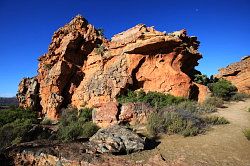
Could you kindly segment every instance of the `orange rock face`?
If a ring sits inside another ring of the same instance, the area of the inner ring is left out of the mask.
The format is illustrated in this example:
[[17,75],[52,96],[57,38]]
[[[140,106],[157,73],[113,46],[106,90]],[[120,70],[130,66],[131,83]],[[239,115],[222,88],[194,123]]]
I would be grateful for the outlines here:
[[116,102],[116,97],[129,89],[133,90],[142,89],[147,92],[154,91],[195,99],[202,101],[204,97],[199,98],[206,95],[205,90],[205,86],[200,93],[201,86],[193,83],[190,77],[194,71],[194,67],[198,65],[198,60],[202,57],[198,51],[199,42],[196,37],[188,37],[185,30],[167,34],[156,30],[152,27],[147,27],[141,24],[116,35],[109,41],[103,37],[101,33],[90,24],[82,16],[76,16],[72,21],[54,33],[48,52],[39,59],[39,66],[37,78],[39,86],[39,94],[42,115],[46,116],[51,119],[57,119],[60,115],[60,110],[70,104],[78,108],[87,107],[109,102]]
[[118,123],[117,119],[118,109],[117,104],[114,102],[106,102],[108,103],[103,103],[97,106],[94,107],[96,107],[93,112],[92,117],[94,123],[98,124],[99,127],[104,128],[111,126]]
[[237,88],[239,92],[243,93],[250,94],[250,56],[247,56],[243,58],[242,59],[240,62],[238,62],[231,64],[225,68],[220,69],[219,72],[215,77],[219,78],[223,78],[227,80],[232,82]]

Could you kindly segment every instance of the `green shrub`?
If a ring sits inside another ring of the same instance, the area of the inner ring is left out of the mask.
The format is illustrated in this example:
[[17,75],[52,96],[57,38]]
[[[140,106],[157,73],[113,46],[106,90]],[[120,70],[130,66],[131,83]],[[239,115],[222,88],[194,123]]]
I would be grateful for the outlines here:
[[248,129],[243,130],[243,132],[245,136],[249,141],[250,139],[250,128]]
[[250,108],[248,108],[248,112],[250,112]]
[[96,49],[95,47],[95,52],[100,55],[103,56],[106,50],[106,48],[102,45],[98,44],[97,47]]
[[213,125],[214,125],[229,124],[229,121],[223,117],[213,116],[207,116],[202,119],[208,124]]
[[73,122],[71,123],[66,126],[60,126],[58,133],[58,137],[60,140],[67,141],[74,140],[81,135],[81,131],[82,129],[80,125],[77,122],[73,123]]
[[237,93],[233,94],[230,98],[230,100],[235,101],[245,101],[243,100],[249,97],[249,95],[241,93]]
[[35,112],[27,110],[17,109],[15,110],[1,110],[0,113],[0,127],[1,127],[6,124],[9,123],[16,121],[14,120],[23,119],[28,119],[32,121],[32,123],[36,123],[37,121],[37,116]]
[[209,79],[206,75],[200,74],[195,74],[194,77],[194,82],[201,84],[206,85],[209,83]]
[[194,136],[204,131],[203,128],[202,121],[200,117],[193,114],[189,112],[180,110],[174,110],[170,108],[165,109],[157,113],[152,113],[149,118],[148,123],[148,129],[150,134],[154,136],[155,136],[160,133],[176,134],[180,134],[184,136]]
[[83,124],[81,133],[81,137],[88,138],[92,136],[97,132],[99,128],[92,122],[85,122],[87,123]]
[[214,106],[220,108],[222,108],[224,103],[224,102],[221,98],[215,97],[211,97],[207,98],[203,104],[205,105],[209,105]]
[[217,111],[217,107],[213,105],[209,104],[208,104],[202,103],[204,104],[200,104],[199,107],[199,112],[202,113],[209,113],[216,112]]
[[102,28],[98,28],[96,29],[98,33],[98,35],[103,36],[104,36],[104,29]]
[[38,123],[36,113],[28,110],[15,109],[17,110],[1,110],[0,113],[0,148],[4,148],[12,144],[16,144],[22,142],[25,135],[29,130],[32,126],[32,123]]
[[136,102],[143,102],[148,103],[153,107],[157,109],[159,108],[159,109],[173,104],[177,104],[185,100],[184,98],[178,97],[172,96],[174,95],[160,93],[158,92],[150,92],[146,93],[141,90],[139,91],[128,91],[127,95],[122,95],[118,97],[118,99],[119,103]]
[[21,142],[26,133],[31,129],[32,125],[32,121],[28,119],[18,119],[10,123],[8,123],[4,125],[0,128],[0,147],[2,147],[3,148],[12,144],[16,144]]
[[165,123],[164,117],[158,113],[156,111],[155,113],[151,113],[151,114],[148,119],[147,128],[149,135],[153,136],[157,136],[158,133],[162,133],[166,131],[166,129],[164,125]]
[[219,97],[220,97],[226,100],[230,99],[230,98],[237,90],[237,88],[230,82],[224,79],[220,79],[218,82],[210,84],[210,86],[209,87],[214,96]]
[[53,121],[51,119],[45,118],[44,117],[43,122],[42,120],[40,124],[43,125],[52,125],[53,123]]
[[212,105],[206,104],[201,104],[196,101],[193,101],[188,100],[184,101],[179,103],[179,104],[171,106],[175,109],[180,110],[184,110],[192,113],[201,114],[214,112],[216,111],[216,107]]
[[79,111],[79,116],[77,110],[73,108],[69,109],[65,109],[62,115],[62,116],[59,121],[59,128],[58,133],[57,135],[58,139],[65,141],[71,141],[81,137],[88,138],[90,137],[97,132],[98,128],[95,124],[91,122],[92,118],[92,109],[90,109],[86,108]]
[[79,119],[79,121],[82,123],[91,121],[92,119],[92,109],[88,108],[83,108],[85,109],[82,109],[78,112],[80,112]]
[[173,106],[174,108],[179,110],[183,110],[193,113],[197,112],[199,108],[198,109],[199,104],[195,101],[187,100],[182,102],[181,102],[178,104]]

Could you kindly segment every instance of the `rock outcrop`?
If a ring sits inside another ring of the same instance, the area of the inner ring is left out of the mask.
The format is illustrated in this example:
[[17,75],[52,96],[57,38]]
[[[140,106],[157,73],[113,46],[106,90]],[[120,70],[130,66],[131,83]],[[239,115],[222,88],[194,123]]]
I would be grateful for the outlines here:
[[32,78],[25,78],[19,83],[18,90],[17,98],[19,103],[19,106],[23,108],[27,108],[31,109],[35,111],[39,111],[39,109],[41,109],[39,101],[40,101],[39,96],[39,85],[38,80],[34,77]]
[[133,127],[134,130],[141,130],[146,131],[146,126],[149,115],[156,110],[151,107],[150,104],[146,103],[139,102],[135,103],[129,102],[130,103],[125,103],[120,106],[119,106],[114,102],[107,102],[109,103],[105,103],[95,106],[96,108],[93,110],[92,115],[93,122],[102,128],[106,128],[117,124],[128,124]]
[[67,166],[175,166],[186,165],[183,163],[171,161],[167,161],[159,154],[155,154],[148,158],[144,160],[141,159],[138,161],[131,160],[123,156],[105,155],[107,154],[99,155],[101,154],[89,153],[87,152],[88,147],[87,143],[69,143],[43,142],[27,142],[29,143],[24,143],[15,147],[11,147],[7,149],[5,155],[0,155],[1,165],[25,165],[44,166],[51,165],[56,166],[54,165]]
[[118,106],[117,103],[113,102],[106,102],[108,103],[103,103],[97,106],[94,107],[97,107],[93,110],[92,115],[93,122],[99,126],[99,127],[104,128],[117,124],[118,124],[118,120],[117,116],[119,116]]
[[[185,30],[167,34],[156,30],[152,27],[147,27],[141,23],[130,29],[116,35],[109,41],[102,36],[101,32],[96,29],[81,16],[76,16],[72,21],[54,33],[48,52],[39,59],[38,75],[36,77],[39,87],[39,91],[35,94],[39,96],[41,108],[41,114],[51,119],[57,119],[60,115],[60,110],[70,104],[78,108],[87,107],[93,107],[105,103],[112,102],[116,102],[116,97],[129,89],[133,90],[142,89],[146,92],[151,91],[155,91],[194,99],[205,100],[199,96],[206,94],[206,87],[194,84],[190,77],[194,71],[194,67],[198,65],[198,60],[203,57],[198,51],[199,42],[195,36],[188,37]],[[29,89],[29,85],[21,83],[19,87],[19,91],[20,105],[24,106],[39,105],[37,100],[31,100],[30,94],[22,91],[22,89]]]
[[219,72],[215,77],[219,78],[223,78],[227,80],[232,82],[237,88],[239,92],[243,93],[250,94],[250,56],[244,56],[241,61],[229,65],[225,68],[220,69]]
[[122,126],[118,125],[115,125],[108,128],[98,130],[97,133],[90,138],[90,142],[92,142],[97,151],[101,153],[129,153],[139,151],[144,149],[145,140],[132,131]]

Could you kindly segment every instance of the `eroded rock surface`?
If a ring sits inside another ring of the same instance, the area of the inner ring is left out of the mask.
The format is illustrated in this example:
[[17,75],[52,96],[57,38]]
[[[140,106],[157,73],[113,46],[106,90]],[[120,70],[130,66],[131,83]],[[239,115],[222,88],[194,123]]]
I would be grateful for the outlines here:
[[124,103],[121,107],[121,111],[119,115],[119,122],[122,123],[128,123],[133,129],[134,130],[139,133],[141,132],[142,133],[147,131],[146,127],[147,125],[148,119],[151,113],[155,112],[156,110],[151,107],[150,104],[146,103],[138,102],[136,103]]
[[239,92],[244,93],[250,94],[250,56],[244,56],[240,62],[233,63],[229,65],[225,68],[220,69],[219,72],[215,77],[219,78],[223,78],[227,80],[232,82],[237,88]]
[[[90,24],[82,16],[76,16],[72,21],[54,33],[48,52],[39,59],[39,65],[37,79],[39,86],[39,91],[35,94],[39,96],[42,109],[42,115],[52,119],[57,119],[60,115],[60,110],[70,104],[78,108],[87,107],[92,107],[103,103],[116,102],[116,97],[129,89],[133,90],[142,89],[147,92],[154,91],[190,98],[198,99],[200,101],[204,100],[200,96],[200,89],[192,81],[190,76],[194,73],[194,67],[198,65],[198,60],[202,57],[198,50],[199,42],[196,37],[186,35],[186,30],[183,30],[167,34],[156,30],[152,27],[148,27],[142,24],[137,25],[134,27],[116,35],[109,41],[103,37],[101,33]],[[25,99],[21,100],[20,105],[29,106],[29,95],[23,95]],[[20,95],[22,90],[19,90]]]
[[144,149],[145,140],[137,135],[137,134],[123,126],[115,125],[108,128],[98,130],[96,134],[91,137],[90,140],[93,144],[97,151],[101,153],[129,153],[139,151]]
[[92,116],[93,122],[97,124],[99,127],[104,128],[117,124],[118,124],[118,120],[117,116],[119,115],[118,108],[118,104],[114,102],[109,102],[107,103],[103,103],[97,106],[94,107],[96,107],[93,111]]
[[34,142],[24,143],[20,145],[14,147],[10,147],[10,148],[6,150],[6,155],[0,155],[1,165],[7,166],[12,165],[21,166],[19,165],[48,166],[54,166],[58,165],[63,166],[163,166],[167,165],[172,166],[179,166],[184,164],[173,164],[168,162],[159,154],[154,155],[145,161],[144,160],[136,161],[130,160],[121,156],[117,156],[105,154],[101,154],[103,155],[92,153],[88,153],[88,143],[68,143],[48,142],[38,142]]
[[119,105],[115,102],[110,102],[101,104],[94,106],[97,107],[93,110],[92,115],[93,122],[102,128],[106,128],[117,124],[129,124],[135,130],[139,132],[142,131],[146,131],[146,126],[148,118],[151,113],[155,111],[150,105],[151,104],[141,102],[129,103],[125,103],[121,105]]
[[41,110],[39,96],[39,84],[37,79],[35,78],[37,77],[32,77],[34,78],[25,78],[19,83],[17,97],[19,104],[20,107],[24,108],[28,108],[35,111],[39,111]]

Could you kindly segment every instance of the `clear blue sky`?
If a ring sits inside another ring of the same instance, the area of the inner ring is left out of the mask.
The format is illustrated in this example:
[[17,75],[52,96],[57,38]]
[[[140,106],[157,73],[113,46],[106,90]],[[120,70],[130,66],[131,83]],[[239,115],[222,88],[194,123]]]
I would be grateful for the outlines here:
[[157,30],[170,32],[186,28],[189,35],[196,35],[201,42],[200,51],[203,55],[203,59],[199,61],[200,65],[196,68],[203,73],[209,75],[216,73],[218,69],[231,63],[239,60],[242,56],[250,54],[250,0],[195,0],[191,1],[179,0],[85,0],[1,0],[0,3],[0,43],[0,96],[15,96],[19,81],[24,77],[30,77],[36,75],[38,62],[37,58],[46,52],[54,31],[68,22],[73,17],[78,14],[82,15],[93,25],[104,28],[105,34],[108,38],[139,23],[144,23],[149,26],[154,26]]

